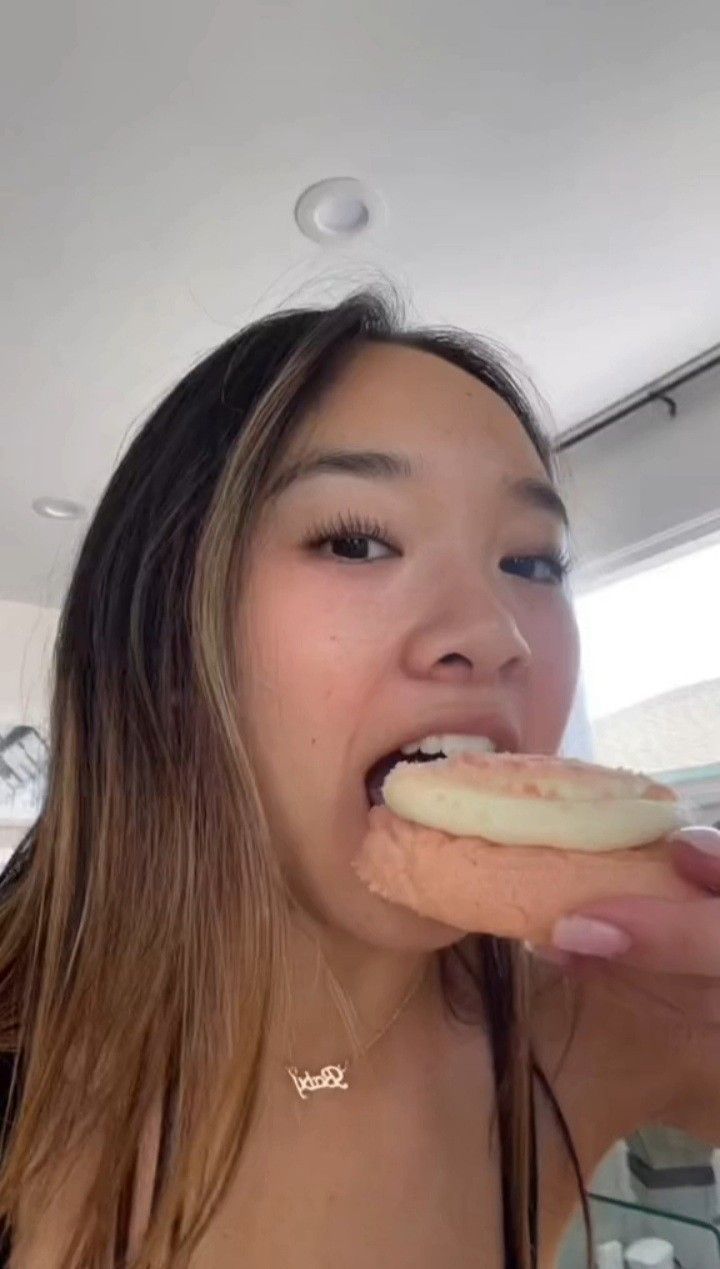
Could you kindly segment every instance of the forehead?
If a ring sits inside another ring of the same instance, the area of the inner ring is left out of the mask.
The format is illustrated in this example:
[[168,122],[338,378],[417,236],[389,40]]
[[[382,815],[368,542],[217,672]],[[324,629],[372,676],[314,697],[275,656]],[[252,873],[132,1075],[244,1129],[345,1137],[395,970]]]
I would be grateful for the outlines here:
[[328,445],[403,450],[420,455],[431,467],[442,463],[495,467],[511,472],[540,476],[546,474],[541,458],[513,410],[497,393],[469,373],[431,353],[397,345],[368,344],[359,350],[309,411],[292,448],[295,453]]

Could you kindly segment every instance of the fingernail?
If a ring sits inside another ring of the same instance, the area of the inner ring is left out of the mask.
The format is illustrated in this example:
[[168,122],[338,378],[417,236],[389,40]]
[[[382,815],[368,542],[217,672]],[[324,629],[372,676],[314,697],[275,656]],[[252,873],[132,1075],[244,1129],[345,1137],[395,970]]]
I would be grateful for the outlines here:
[[710,827],[698,826],[681,829],[672,835],[673,840],[688,844],[703,853],[717,857],[720,856],[720,832]]
[[591,918],[579,916],[570,916],[559,919],[553,930],[553,946],[562,950],[581,954],[608,957],[619,955],[628,951],[632,942],[630,936],[624,931],[606,922]]

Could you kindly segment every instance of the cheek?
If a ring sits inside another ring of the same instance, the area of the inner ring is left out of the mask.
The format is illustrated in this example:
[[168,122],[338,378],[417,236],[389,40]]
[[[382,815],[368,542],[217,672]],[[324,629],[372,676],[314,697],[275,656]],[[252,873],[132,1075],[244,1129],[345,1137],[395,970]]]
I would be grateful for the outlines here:
[[248,726],[256,740],[258,756],[280,776],[289,763],[304,768],[304,787],[316,785],[323,772],[342,761],[372,673],[377,642],[368,625],[358,620],[358,606],[330,600],[326,591],[314,586],[309,576],[298,578],[296,568],[291,575],[275,569],[271,580],[261,579],[246,588],[248,619],[245,625],[247,650],[243,680],[247,684]]
[[[245,590],[246,621],[241,676],[245,706],[245,730],[250,740],[251,755],[273,839],[293,891],[312,912],[324,913],[327,894],[342,894],[348,873],[346,853],[337,844],[347,842],[347,851],[353,852],[360,805],[365,816],[364,790],[356,777],[357,759],[353,741],[363,721],[376,676],[375,662],[380,653],[369,612],[345,594],[342,603],[313,585],[308,576],[298,581],[296,568],[294,577],[277,572]],[[357,879],[350,879],[351,894]]]
[[555,752],[561,741],[574,700],[579,670],[580,650],[578,629],[571,603],[563,597],[558,597],[558,605],[539,605],[529,616],[524,634],[533,653],[527,724],[528,748],[550,753]]

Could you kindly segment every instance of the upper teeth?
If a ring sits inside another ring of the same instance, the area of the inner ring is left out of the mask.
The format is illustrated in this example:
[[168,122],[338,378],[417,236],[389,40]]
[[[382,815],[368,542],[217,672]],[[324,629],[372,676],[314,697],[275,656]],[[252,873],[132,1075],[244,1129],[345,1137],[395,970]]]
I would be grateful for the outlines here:
[[473,750],[479,752],[494,752],[496,747],[490,739],[484,736],[472,735],[446,734],[442,735],[430,735],[420,740],[402,746],[401,751],[405,756],[420,752],[427,754],[437,754],[442,753],[449,757],[462,751]]

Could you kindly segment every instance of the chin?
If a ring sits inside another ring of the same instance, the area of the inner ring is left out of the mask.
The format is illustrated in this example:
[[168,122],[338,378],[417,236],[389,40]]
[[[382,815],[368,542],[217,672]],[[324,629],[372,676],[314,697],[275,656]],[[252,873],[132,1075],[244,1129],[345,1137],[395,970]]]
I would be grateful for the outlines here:
[[328,843],[343,840],[350,844],[344,857],[338,858],[337,852],[329,844],[325,858],[334,857],[330,871],[310,869],[301,862],[304,853],[297,849],[293,853],[295,864],[288,877],[291,892],[299,906],[313,922],[330,934],[335,934],[372,948],[401,953],[430,953],[452,945],[466,937],[466,932],[371,893],[351,869],[351,862],[366,831],[368,807],[365,802],[356,820],[333,825],[333,831],[327,835]]
[[374,895],[361,894],[353,905],[340,911],[337,904],[323,904],[323,921],[328,929],[334,929],[370,947],[398,953],[431,953],[451,946],[467,936],[465,932],[429,917],[425,917]]

